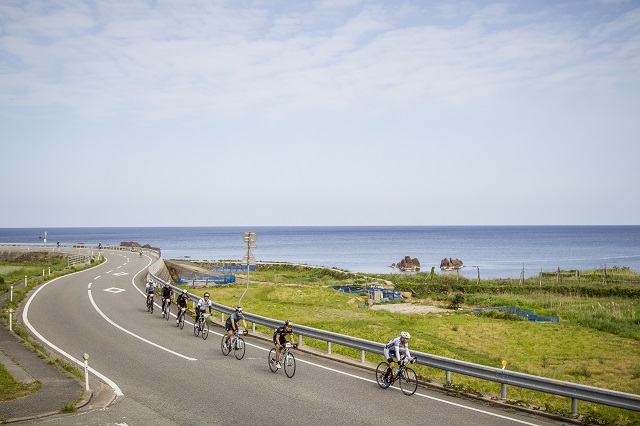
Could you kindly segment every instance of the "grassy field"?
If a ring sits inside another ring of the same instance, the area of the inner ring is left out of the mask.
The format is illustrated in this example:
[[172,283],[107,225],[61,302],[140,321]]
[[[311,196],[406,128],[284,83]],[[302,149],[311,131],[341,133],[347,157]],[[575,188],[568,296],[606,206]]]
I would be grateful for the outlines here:
[[[533,309],[542,315],[560,315],[561,323],[535,323],[496,313],[476,314],[467,309],[434,314],[399,314],[386,311],[358,308],[366,304],[367,296],[346,294],[331,289],[332,285],[355,285],[392,280],[394,276],[374,276],[370,278],[339,272],[291,267],[258,269],[250,275],[252,283],[242,303],[244,310],[275,319],[289,319],[296,323],[379,342],[386,342],[403,330],[412,332],[411,348],[427,353],[500,368],[502,360],[506,360],[508,369],[551,378],[632,393],[640,395],[640,329],[637,315],[640,304],[639,298],[611,297],[584,297],[588,290],[548,291],[536,284],[527,294],[520,289],[509,291],[509,282],[485,282],[485,292],[464,292],[462,308],[509,305]],[[640,424],[640,413],[581,402],[578,407],[584,421],[595,424]],[[454,287],[453,283],[440,281],[434,288],[447,287],[447,291],[415,291],[425,287],[417,281],[408,285],[414,293],[411,303],[446,307],[461,290],[480,287],[475,280]],[[522,401],[558,414],[570,414],[570,400],[509,386],[507,395],[511,400]],[[213,301],[234,307],[245,288],[244,277],[239,275],[237,285],[210,288]],[[455,388],[500,394],[500,385],[455,374],[451,378]],[[422,377],[445,381],[445,372],[418,365],[416,369]],[[359,353],[354,350],[333,345],[332,352],[359,357]],[[326,351],[326,343],[305,338],[305,343]],[[382,360],[379,356],[367,355],[367,360],[374,362]],[[428,278],[426,274],[416,279],[440,280],[439,276]],[[631,282],[624,285],[633,290],[638,284]],[[581,277],[581,285],[592,285]]]

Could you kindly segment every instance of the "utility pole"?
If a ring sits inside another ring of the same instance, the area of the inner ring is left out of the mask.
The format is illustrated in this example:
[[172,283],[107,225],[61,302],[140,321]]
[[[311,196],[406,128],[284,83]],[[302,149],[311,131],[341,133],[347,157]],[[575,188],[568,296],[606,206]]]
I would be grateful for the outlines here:
[[256,233],[253,231],[246,231],[243,236],[243,242],[244,240],[243,248],[246,248],[247,250],[242,260],[242,264],[246,264],[247,271],[246,282],[246,288],[244,292],[240,298],[238,302],[238,306],[240,306],[241,301],[244,296],[248,290],[249,284],[250,265],[255,265],[256,263],[255,258],[251,252],[251,248],[258,248],[255,244],[257,237]]

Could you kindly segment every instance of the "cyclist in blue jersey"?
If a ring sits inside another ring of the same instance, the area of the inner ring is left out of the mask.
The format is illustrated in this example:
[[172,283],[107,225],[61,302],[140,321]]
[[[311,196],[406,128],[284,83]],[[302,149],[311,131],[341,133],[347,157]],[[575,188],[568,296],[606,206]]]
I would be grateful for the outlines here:
[[229,347],[230,343],[230,339],[234,333],[238,331],[238,322],[242,321],[244,328],[245,334],[247,331],[247,326],[246,321],[244,317],[243,310],[239,305],[226,321],[225,326],[227,331],[227,335],[225,339],[225,344]]

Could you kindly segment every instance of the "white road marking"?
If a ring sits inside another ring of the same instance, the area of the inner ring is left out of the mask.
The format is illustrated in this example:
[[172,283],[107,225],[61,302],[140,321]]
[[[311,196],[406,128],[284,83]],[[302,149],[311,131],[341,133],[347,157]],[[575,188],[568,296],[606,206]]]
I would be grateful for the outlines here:
[[112,288],[105,289],[102,291],[113,293],[115,294],[126,291],[125,289],[118,288],[114,287],[110,287]]
[[102,276],[98,276],[93,279],[96,280],[100,278]]
[[[24,323],[38,339],[63,356],[77,364],[82,368],[84,368],[84,360],[80,361],[53,344],[41,335],[30,323],[28,319],[28,312],[31,303],[38,293],[49,284],[63,277],[58,277],[41,285],[28,300],[23,311],[23,321]],[[88,366],[88,370],[107,384],[112,387],[117,396],[122,396],[124,395],[120,388],[110,379],[94,369]],[[83,271],[79,271],[69,275],[81,273]]]
[[118,272],[116,273],[111,274],[114,276],[122,276],[129,275],[129,273],[125,272]]
[[119,325],[114,322],[102,312],[95,302],[92,296],[91,290],[89,288],[88,294],[90,301],[98,313],[108,322],[115,327],[124,332],[142,341],[160,349],[175,355],[191,361],[196,361],[196,358],[192,358],[174,351],[150,341],[130,331]]
[[108,274],[112,272],[114,270],[110,270],[106,272]]

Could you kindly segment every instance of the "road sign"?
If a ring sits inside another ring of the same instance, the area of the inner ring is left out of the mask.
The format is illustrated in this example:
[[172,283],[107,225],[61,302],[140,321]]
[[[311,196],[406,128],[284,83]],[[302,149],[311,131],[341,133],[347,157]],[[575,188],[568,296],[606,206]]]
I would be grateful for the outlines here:
[[248,252],[242,259],[241,263],[245,265],[247,264],[251,265],[255,265],[256,264],[256,260],[252,253]]
[[255,232],[253,231],[246,231],[243,236],[243,241],[244,239],[245,243],[252,243],[256,242],[257,238],[257,236]]

